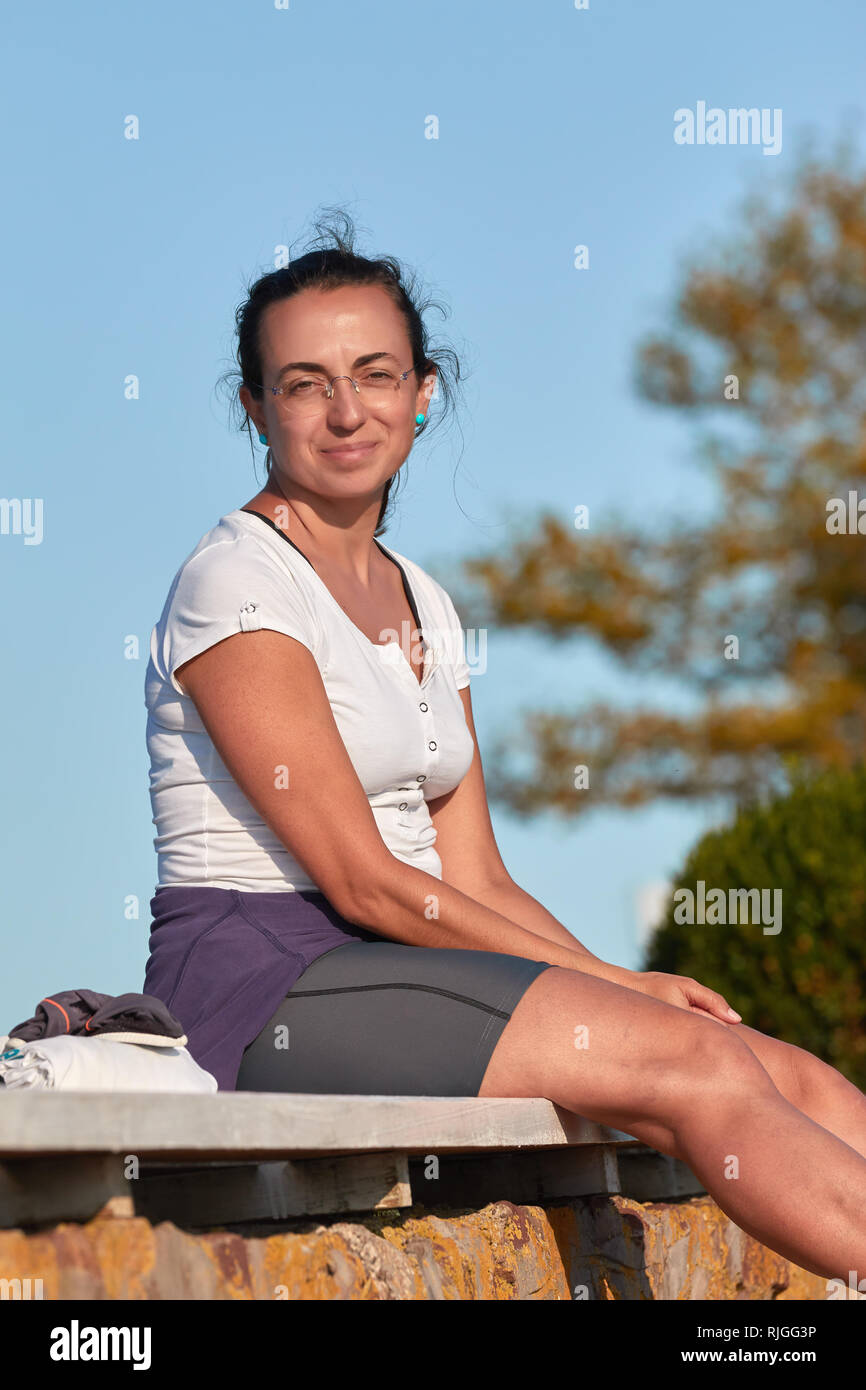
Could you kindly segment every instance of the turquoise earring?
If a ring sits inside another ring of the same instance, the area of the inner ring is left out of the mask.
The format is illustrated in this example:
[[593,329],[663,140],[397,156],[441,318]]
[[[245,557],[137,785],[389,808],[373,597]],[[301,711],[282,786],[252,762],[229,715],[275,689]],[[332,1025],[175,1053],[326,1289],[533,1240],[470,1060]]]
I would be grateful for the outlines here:
[[263,445],[267,445],[268,441],[266,435],[259,433],[259,440]]
[[426,416],[422,413],[416,414],[416,424],[420,425],[424,423]]

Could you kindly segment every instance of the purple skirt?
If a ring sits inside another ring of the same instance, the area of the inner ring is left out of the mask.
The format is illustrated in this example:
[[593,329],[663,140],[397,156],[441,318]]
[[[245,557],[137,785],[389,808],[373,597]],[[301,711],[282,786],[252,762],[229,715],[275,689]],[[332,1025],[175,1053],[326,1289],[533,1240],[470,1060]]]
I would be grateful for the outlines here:
[[249,892],[206,886],[164,886],[157,889],[151,901],[150,952],[142,991],[161,1000],[183,1026],[191,1056],[216,1078],[220,1090],[235,1090],[244,1049],[257,1037],[294,984],[318,957],[351,941],[380,941],[384,938],[344,919],[321,892]]

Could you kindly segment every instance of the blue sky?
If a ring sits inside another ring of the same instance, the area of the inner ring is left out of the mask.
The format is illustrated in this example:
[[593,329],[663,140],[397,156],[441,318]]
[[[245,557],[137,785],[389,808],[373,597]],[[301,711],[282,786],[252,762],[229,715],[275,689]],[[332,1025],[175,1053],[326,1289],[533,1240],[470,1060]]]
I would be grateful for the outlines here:
[[[276,247],[301,236],[322,204],[344,204],[360,225],[362,250],[397,254],[450,306],[448,321],[433,320],[470,367],[460,436],[454,430],[414,452],[386,542],[449,582],[460,556],[498,545],[542,508],[569,520],[578,502],[590,505],[593,528],[615,513],[661,527],[674,512],[686,524],[713,504],[688,425],[638,400],[631,384],[636,340],[664,322],[683,259],[733,232],[741,199],[750,188],[783,183],[807,134],[826,150],[847,134],[862,153],[864,9],[852,0],[817,6],[797,0],[730,0],[723,8],[681,0],[543,1],[443,0],[427,11],[390,1],[292,0],[286,9],[251,0],[71,6],[48,0],[7,12],[2,91],[5,173],[2,497],[43,499],[42,543],[2,534],[2,891],[7,965],[0,978],[0,1032],[9,1031],[46,991],[83,986],[111,993],[141,989],[156,868],[148,792],[143,685],[149,638],[175,571],[205,531],[259,488],[245,438],[234,434],[215,381],[231,362],[233,314],[247,281],[272,266]],[[715,810],[661,806],[631,813],[517,822],[493,807],[497,836],[510,873],[598,954],[632,968],[639,964],[636,894],[674,871]],[[554,648],[532,636],[490,632],[487,670],[471,682],[481,743],[530,704],[565,705],[638,693],[588,644]],[[766,157],[759,146],[676,145],[673,111],[702,102],[783,110],[782,152]],[[574,270],[573,247],[590,247],[589,270]],[[124,379],[139,376],[140,399],[124,399]],[[123,138],[128,115],[139,117],[140,139]],[[439,139],[424,138],[429,115],[439,118]],[[138,637],[139,659],[124,656],[127,637]]]

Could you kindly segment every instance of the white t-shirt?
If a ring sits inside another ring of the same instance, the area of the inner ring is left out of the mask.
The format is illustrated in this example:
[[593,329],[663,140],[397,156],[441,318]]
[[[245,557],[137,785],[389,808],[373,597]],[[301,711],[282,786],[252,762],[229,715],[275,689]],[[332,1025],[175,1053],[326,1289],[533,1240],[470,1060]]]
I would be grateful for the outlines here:
[[401,566],[416,606],[426,651],[420,684],[396,640],[376,645],[347,616],[308,560],[271,522],[236,508],[204,535],[175,575],[161,616],[152,633],[145,687],[151,796],[160,885],[205,885],[249,891],[304,891],[318,888],[246,798],[221,759],[191,700],[174,676],[181,664],[232,634],[269,628],[300,640],[314,655],[342,739],[386,845],[396,857],[441,879],[443,873],[427,802],[453,789],[470,769],[474,745],[457,691],[470,683],[462,627],[448,592],[416,563],[376,541]]

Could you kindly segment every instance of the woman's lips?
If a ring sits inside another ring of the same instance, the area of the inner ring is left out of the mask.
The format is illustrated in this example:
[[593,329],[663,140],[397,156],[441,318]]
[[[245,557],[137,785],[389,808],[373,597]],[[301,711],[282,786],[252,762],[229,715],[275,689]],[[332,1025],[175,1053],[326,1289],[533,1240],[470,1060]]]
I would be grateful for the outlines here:
[[350,461],[367,456],[377,445],[376,441],[369,444],[345,446],[339,446],[321,451],[336,459]]

